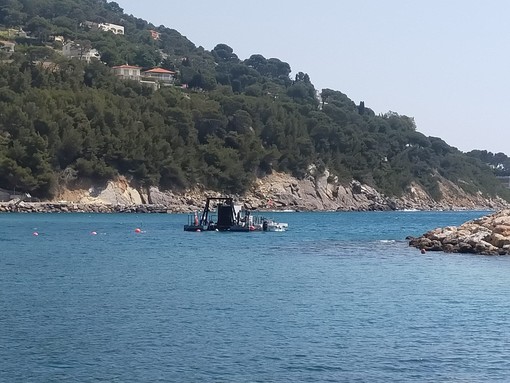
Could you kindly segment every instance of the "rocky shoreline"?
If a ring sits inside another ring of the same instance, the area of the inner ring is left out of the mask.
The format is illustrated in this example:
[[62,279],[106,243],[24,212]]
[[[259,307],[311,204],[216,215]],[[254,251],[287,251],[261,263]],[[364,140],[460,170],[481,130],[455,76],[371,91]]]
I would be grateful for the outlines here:
[[136,205],[124,205],[120,204],[116,205],[106,204],[85,204],[61,202],[57,203],[49,202],[22,202],[18,204],[10,203],[0,203],[0,213],[175,213],[179,211],[174,211],[163,205],[144,204]]
[[424,253],[427,251],[441,251],[449,253],[467,253],[485,255],[506,255],[510,254],[510,210],[506,209],[484,217],[467,222],[457,227],[451,226],[442,228],[438,228],[431,230],[417,238],[408,237],[409,245],[418,248]]
[[[433,199],[420,185],[411,184],[400,197],[388,197],[372,187],[354,180],[348,183],[340,183],[326,172],[318,175],[312,168],[309,175],[303,179],[297,179],[285,173],[275,173],[256,180],[252,188],[242,195],[228,195],[248,210],[267,211],[366,211],[423,210],[490,210],[495,211],[510,208],[510,204],[501,198],[485,196],[480,193],[468,194],[456,185],[445,179],[438,181],[442,198],[438,200]],[[10,202],[0,203],[0,212],[50,212],[123,213],[187,213],[203,209],[206,197],[219,197],[226,196],[198,185],[185,190],[160,190],[156,187],[140,188],[122,176],[103,185],[81,182],[72,188],[61,188],[54,200],[38,202],[21,202],[12,196]],[[8,191],[0,189],[0,194],[10,196]]]

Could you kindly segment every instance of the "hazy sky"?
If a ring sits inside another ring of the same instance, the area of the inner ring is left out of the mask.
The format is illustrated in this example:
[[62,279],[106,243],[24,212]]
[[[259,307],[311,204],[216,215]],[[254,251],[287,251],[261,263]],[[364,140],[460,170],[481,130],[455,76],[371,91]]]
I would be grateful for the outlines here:
[[290,64],[294,74],[300,71],[308,73],[316,89],[330,88],[344,93],[357,104],[362,101],[377,114],[392,111],[415,118],[418,130],[426,135],[439,137],[463,151],[479,149],[510,154],[510,138],[509,121],[505,116],[510,110],[509,86],[510,66],[510,0],[434,0],[422,1],[386,0],[349,1],[339,0],[216,0],[180,0],[117,0],[118,4],[128,13],[146,20],[157,26],[162,25],[175,29],[199,46],[211,51],[218,43],[224,43],[232,47],[241,60],[260,53],[267,58],[275,57]]

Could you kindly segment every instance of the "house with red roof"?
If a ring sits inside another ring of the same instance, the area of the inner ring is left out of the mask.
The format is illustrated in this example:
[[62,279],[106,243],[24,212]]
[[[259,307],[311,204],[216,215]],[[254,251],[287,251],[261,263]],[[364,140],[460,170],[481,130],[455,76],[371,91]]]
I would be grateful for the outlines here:
[[112,66],[113,74],[122,79],[128,79],[138,81],[144,86],[148,86],[156,90],[161,86],[174,85],[175,77],[176,72],[157,67],[143,71],[141,67],[129,65]]
[[175,80],[175,76],[176,72],[157,67],[141,72],[141,76],[144,80],[149,81],[155,81],[160,83],[163,85],[169,85],[173,84]]

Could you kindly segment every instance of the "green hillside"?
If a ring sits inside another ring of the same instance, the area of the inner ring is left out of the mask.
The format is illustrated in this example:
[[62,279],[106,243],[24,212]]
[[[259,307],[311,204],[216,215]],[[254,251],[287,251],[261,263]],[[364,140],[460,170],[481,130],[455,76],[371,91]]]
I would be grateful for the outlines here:
[[[156,27],[148,22],[126,14],[116,3],[98,0],[5,0],[0,7],[0,47],[15,42],[14,54],[2,49],[0,68],[0,188],[22,190],[40,197],[55,196],[59,187],[80,179],[107,180],[119,174],[127,176],[143,186],[156,185],[162,188],[184,188],[198,183],[220,191],[239,193],[247,189],[256,177],[275,171],[284,171],[303,178],[311,165],[331,171],[330,182],[341,182],[355,179],[375,187],[386,194],[398,197],[413,180],[422,185],[436,198],[441,198],[437,182],[438,177],[445,177],[468,191],[509,197],[481,156],[466,155],[438,138],[427,137],[417,131],[413,119],[393,112],[377,115],[362,103],[358,105],[341,92],[328,89],[317,91],[308,75],[301,72],[290,78],[291,66],[276,58],[268,58],[255,54],[241,61],[230,46],[219,44],[211,51],[198,47],[174,30],[163,26]],[[154,89],[134,80],[120,80],[110,68],[124,63],[145,68],[160,67],[176,72],[174,85]],[[101,58],[88,63],[77,58],[68,59],[61,55],[62,43],[75,42],[84,49],[96,48]],[[111,23],[125,27],[123,35],[90,27],[91,23]]]

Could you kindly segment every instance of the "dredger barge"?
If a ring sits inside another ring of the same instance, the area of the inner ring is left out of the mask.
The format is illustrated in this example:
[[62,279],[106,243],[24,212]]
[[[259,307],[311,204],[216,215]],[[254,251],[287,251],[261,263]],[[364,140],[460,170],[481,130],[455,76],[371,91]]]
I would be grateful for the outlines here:
[[251,211],[243,209],[241,205],[235,205],[232,197],[207,197],[204,209],[200,214],[196,212],[188,217],[188,224],[184,226],[184,231],[190,231],[194,232],[203,231],[218,231],[241,232],[264,231],[285,231],[289,228],[287,223],[279,223],[267,218],[251,214]]

